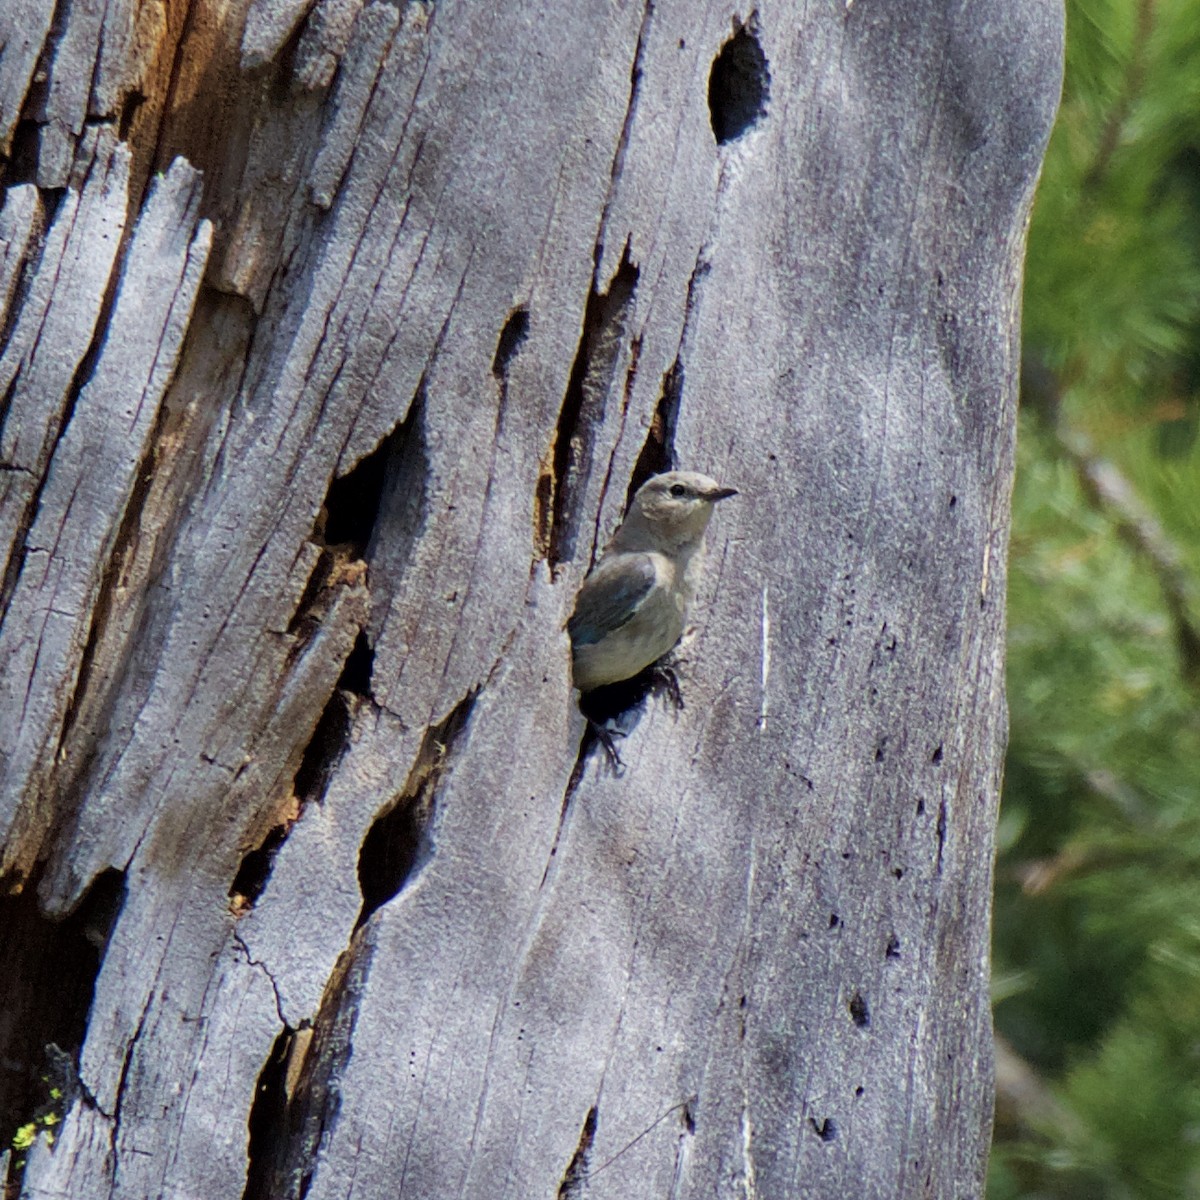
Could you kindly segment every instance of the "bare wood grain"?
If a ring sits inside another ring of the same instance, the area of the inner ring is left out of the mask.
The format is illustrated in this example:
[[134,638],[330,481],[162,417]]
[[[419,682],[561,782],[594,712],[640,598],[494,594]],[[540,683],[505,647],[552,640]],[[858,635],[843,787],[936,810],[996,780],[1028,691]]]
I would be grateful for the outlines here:
[[107,608],[103,579],[156,426],[161,399],[174,370],[202,274],[212,232],[207,222],[196,226],[199,191],[197,174],[181,160],[152,192],[129,247],[93,373],[72,404],[70,418],[55,447],[51,466],[37,496],[36,515],[24,536],[21,567],[0,631],[0,706],[18,717],[0,751],[0,812],[21,814],[7,841],[3,868],[24,870],[41,855],[41,837],[54,816],[45,803],[59,735],[79,685],[80,673],[94,625]]
[[[5,458],[21,467],[7,523],[10,600],[0,638],[22,670],[7,673],[8,887],[34,886],[48,915],[86,908],[95,880],[120,872],[125,903],[106,943],[78,1061],[82,1086],[53,1151],[39,1141],[22,1170],[27,1196],[344,1196],[978,1196],[982,1185],[992,1096],[987,957],[992,831],[1003,737],[1002,638],[1020,271],[1026,215],[1057,94],[1062,18],[1057,4],[762,7],[742,34],[761,49],[770,92],[744,136],[717,144],[707,90],[714,58],[742,26],[715,3],[573,7],[257,2],[129,21],[124,7],[68,15],[48,60],[59,89],[25,109],[44,128],[35,178],[69,183],[46,228],[29,185],[11,188],[0,219],[7,298]],[[651,706],[623,744],[620,778],[583,759],[562,625],[589,560],[617,521],[635,474],[671,457],[742,489],[715,527],[705,591],[683,649],[684,711]],[[143,197],[140,171],[183,155],[154,190]],[[52,655],[26,631],[56,609]],[[142,88],[121,146],[119,109]],[[82,104],[74,70],[99,80]]]

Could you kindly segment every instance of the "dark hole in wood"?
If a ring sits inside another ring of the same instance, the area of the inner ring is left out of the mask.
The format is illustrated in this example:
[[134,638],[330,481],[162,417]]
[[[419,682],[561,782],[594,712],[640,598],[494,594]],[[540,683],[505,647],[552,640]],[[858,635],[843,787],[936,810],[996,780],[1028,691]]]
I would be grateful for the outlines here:
[[[6,186],[10,187],[25,183],[36,184],[41,125],[36,121],[28,119],[20,119],[17,124],[13,133],[8,163],[4,173]],[[55,189],[58,200],[65,193],[65,189]],[[48,226],[51,214],[47,214],[46,221]]]
[[520,306],[511,313],[499,337],[492,366],[493,375],[499,378],[506,375],[512,360],[528,336],[530,321],[528,309]]
[[594,440],[604,420],[614,371],[620,360],[626,325],[632,308],[640,273],[638,267],[628,258],[628,247],[606,293],[599,293],[593,286],[586,301],[581,336],[557,423],[552,458],[551,502],[548,514],[543,511],[539,525],[548,525],[544,537],[551,566],[573,559],[581,517],[576,511],[576,499],[591,472]]
[[345,664],[337,686],[341,689],[365,698],[371,698],[371,684],[374,662],[374,653],[365,631],[360,631]]
[[591,1107],[585,1119],[577,1148],[565,1172],[557,1195],[559,1200],[569,1200],[582,1194],[587,1177],[588,1160],[598,1121],[598,1112],[596,1107]]
[[118,136],[121,141],[127,140],[134,120],[147,98],[140,90],[134,89],[127,95],[121,109],[118,128]]
[[684,384],[684,368],[678,357],[663,378],[661,395],[645,442],[634,467],[626,499],[627,508],[636,492],[651,476],[675,469],[676,465],[674,442]]
[[398,894],[416,864],[423,845],[427,815],[415,798],[398,804],[377,818],[364,839],[359,854],[358,875],[363,904],[357,925],[361,926],[378,908]]
[[769,94],[770,76],[766,57],[752,28],[753,17],[750,24],[737,26],[733,35],[724,45],[714,62],[710,75],[708,97],[712,127],[717,144],[724,144],[739,137],[752,127],[766,111]]
[[381,441],[374,451],[364,457],[347,473],[332,480],[326,497],[324,539],[326,545],[350,544],[355,557],[365,557],[380,514],[390,465],[401,460],[410,433],[421,419],[424,397],[420,392],[411,405],[406,419]]
[[72,914],[58,920],[45,915],[37,905],[36,878],[27,881],[22,892],[0,898],[0,1068],[0,1148],[9,1146],[16,1128],[34,1117],[48,1098],[44,1080],[62,1059],[73,1073],[85,1035],[96,980],[109,939],[125,898],[125,874],[111,868],[98,876]]
[[[368,696],[374,656],[364,635],[361,631],[345,664],[337,687],[327,703],[304,751],[293,781],[293,791],[301,804],[322,799],[333,773],[348,743],[350,728],[350,711],[342,691]],[[292,829],[294,821],[290,819],[272,827],[259,845],[247,851],[240,863],[228,893],[244,908],[253,906],[261,896],[270,877],[276,856]]]
[[294,791],[302,802],[322,798],[333,770],[345,749],[348,740],[350,720],[346,702],[336,690],[324,709],[305,751],[294,779]]
[[239,898],[247,906],[253,906],[260,897],[270,876],[276,854],[286,839],[290,829],[289,825],[281,824],[271,828],[261,843],[246,853],[242,859],[228,893],[231,898]]
[[826,1118],[819,1123],[815,1118],[809,1117],[810,1124],[822,1141],[829,1142],[836,1140],[838,1133],[837,1126],[832,1118]]
[[619,740],[636,728],[646,710],[648,701],[653,697],[662,697],[666,703],[678,710],[684,707],[678,679],[669,654],[633,677],[580,694],[578,703],[581,712],[590,723],[583,749],[584,758],[600,739],[595,730],[602,730],[615,739],[614,748],[619,747]]
[[285,1025],[277,1037],[257,1079],[248,1121],[248,1168],[242,1200],[270,1200],[278,1194],[275,1184],[280,1163],[280,1152],[286,1140],[287,1122],[287,1098],[285,1086],[288,1062],[295,1031]]
[[860,992],[856,991],[850,1000],[848,1006],[851,1017],[857,1027],[866,1029],[870,1026],[870,1016],[867,1002]]
[[348,473],[334,479],[330,486],[326,501],[325,541],[330,545],[348,544],[352,546],[354,557],[364,557],[379,511],[386,471],[387,452],[384,444],[365,457]]
[[439,785],[455,747],[468,722],[476,694],[472,691],[442,721],[427,730],[403,792],[377,816],[361,845],[358,864],[358,877],[363,903],[356,925],[360,928],[376,910],[398,894],[412,875],[432,858],[434,848],[431,830]]

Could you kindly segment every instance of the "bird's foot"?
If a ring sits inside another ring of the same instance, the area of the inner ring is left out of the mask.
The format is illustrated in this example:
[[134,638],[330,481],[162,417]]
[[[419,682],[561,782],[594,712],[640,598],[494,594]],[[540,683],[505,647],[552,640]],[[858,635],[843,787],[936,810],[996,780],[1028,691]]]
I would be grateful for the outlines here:
[[593,744],[600,744],[608,765],[617,777],[623,775],[625,768],[617,747],[617,738],[623,738],[625,734],[607,724],[600,724],[589,720],[588,726]]
[[659,660],[648,669],[652,693],[657,696],[666,696],[677,711],[683,710],[685,706],[674,661]]

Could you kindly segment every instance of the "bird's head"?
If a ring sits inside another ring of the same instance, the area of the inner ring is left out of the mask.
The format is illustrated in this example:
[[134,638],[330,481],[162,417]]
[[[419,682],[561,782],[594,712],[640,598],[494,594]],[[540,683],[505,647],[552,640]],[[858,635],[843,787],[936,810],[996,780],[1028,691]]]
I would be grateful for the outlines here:
[[679,548],[702,539],[715,503],[737,494],[737,489],[722,486],[710,477],[695,472],[673,471],[651,477],[635,494],[628,514],[616,540],[626,549],[642,549],[665,548]]

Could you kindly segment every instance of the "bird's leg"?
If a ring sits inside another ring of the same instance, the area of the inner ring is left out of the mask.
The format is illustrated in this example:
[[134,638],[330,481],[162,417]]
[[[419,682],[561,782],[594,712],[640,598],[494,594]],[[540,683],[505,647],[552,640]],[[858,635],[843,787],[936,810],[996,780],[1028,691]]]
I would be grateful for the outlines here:
[[648,670],[652,691],[656,696],[665,695],[677,711],[685,708],[676,668],[676,660],[669,655],[655,662]]
[[625,770],[615,741],[626,736],[629,728],[622,728],[622,719],[626,714],[630,698],[626,682],[605,686],[580,695],[579,708],[587,723],[589,747],[598,743],[603,749],[607,762],[617,776]]
[[607,762],[614,774],[619,777],[624,773],[624,765],[617,748],[617,739],[626,735],[606,724],[600,724],[589,720],[588,725],[593,743],[597,743],[602,747]]

